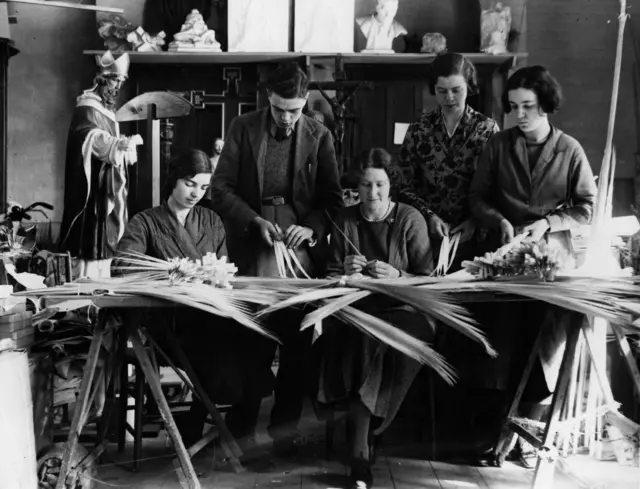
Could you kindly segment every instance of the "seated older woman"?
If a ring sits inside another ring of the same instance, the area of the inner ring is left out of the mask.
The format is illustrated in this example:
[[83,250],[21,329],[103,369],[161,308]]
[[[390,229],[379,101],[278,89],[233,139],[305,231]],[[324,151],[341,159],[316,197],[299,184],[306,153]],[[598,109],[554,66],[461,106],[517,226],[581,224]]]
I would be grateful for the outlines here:
[[[390,197],[396,193],[399,173],[388,152],[380,148],[374,148],[359,155],[349,175],[357,180],[360,199],[360,204],[343,209],[338,216],[331,237],[328,269],[331,275],[350,275],[361,274],[371,279],[389,279],[404,276],[429,274],[434,268],[427,224],[422,215],[411,206],[395,202]],[[324,333],[316,343],[320,364],[318,399],[320,403],[332,405],[348,403],[349,441],[352,455],[351,476],[356,487],[371,487],[372,479],[369,458],[369,435],[371,418],[375,417],[379,426],[374,434],[379,434],[391,423],[420,368],[418,362],[356,330],[331,319],[326,321]],[[410,308],[376,296],[374,300],[360,303],[359,307],[401,328],[406,332],[424,341],[431,341],[434,331],[423,316]]]
[[[148,319],[148,324],[153,324],[152,333],[173,324],[184,351],[208,395],[214,403],[234,405],[227,414],[228,427],[244,451],[251,449],[255,438],[255,427],[262,397],[270,394],[274,382],[268,359],[261,363],[246,347],[246,342],[270,341],[230,320],[222,318],[195,309],[181,308],[168,317],[165,310]],[[208,189],[213,172],[213,166],[207,154],[198,150],[190,150],[171,160],[165,189],[166,199],[160,206],[140,212],[131,219],[118,246],[118,253],[136,252],[162,259],[179,258],[200,259],[208,253],[215,253],[219,257],[227,255],[224,227],[219,217],[211,210],[197,205]],[[187,445],[200,438],[207,412],[202,403],[196,403],[192,406],[187,425],[179,424]],[[121,261],[115,259],[111,268],[114,273],[122,273],[125,266]],[[160,333],[155,338],[161,340]]]

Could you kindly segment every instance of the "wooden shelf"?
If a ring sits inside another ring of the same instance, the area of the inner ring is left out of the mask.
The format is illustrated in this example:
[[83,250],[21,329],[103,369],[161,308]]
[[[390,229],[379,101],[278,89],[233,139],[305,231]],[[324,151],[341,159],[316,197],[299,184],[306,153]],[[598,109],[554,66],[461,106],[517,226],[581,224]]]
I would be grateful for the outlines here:
[[[399,65],[430,64],[437,55],[431,54],[397,53],[391,54],[367,53],[312,53],[292,52],[270,53],[232,53],[224,52],[218,53],[134,52],[128,51],[132,64],[229,64],[274,63],[308,57],[310,61],[331,60],[340,55],[347,65],[365,65],[390,64]],[[499,66],[506,65],[514,66],[518,60],[528,57],[527,53],[513,53],[502,55],[490,55],[483,53],[464,53],[474,64]],[[101,54],[105,51],[87,50],[84,54],[91,55]]]

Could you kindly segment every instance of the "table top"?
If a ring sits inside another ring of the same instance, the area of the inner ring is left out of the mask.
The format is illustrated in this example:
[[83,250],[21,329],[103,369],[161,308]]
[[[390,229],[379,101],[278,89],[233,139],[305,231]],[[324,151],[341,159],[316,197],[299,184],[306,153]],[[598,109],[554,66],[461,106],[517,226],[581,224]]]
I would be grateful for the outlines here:
[[[161,299],[136,295],[114,294],[107,294],[103,295],[82,295],[73,297],[54,295],[51,296],[43,295],[41,297],[43,307],[53,307],[57,304],[70,301],[87,301],[87,306],[91,303],[97,307],[104,308],[157,308],[186,307],[168,300]],[[447,292],[463,303],[496,302],[528,302],[531,300],[524,297],[515,295],[510,295],[486,291],[476,291],[460,290],[462,291]]]

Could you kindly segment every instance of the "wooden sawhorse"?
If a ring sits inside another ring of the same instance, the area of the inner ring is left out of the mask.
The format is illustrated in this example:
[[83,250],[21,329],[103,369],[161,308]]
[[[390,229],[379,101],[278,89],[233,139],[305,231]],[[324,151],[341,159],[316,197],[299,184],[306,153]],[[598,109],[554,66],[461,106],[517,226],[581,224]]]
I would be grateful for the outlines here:
[[[144,343],[145,337],[153,347],[155,343],[150,335],[136,324],[130,324],[107,331],[107,310],[101,310],[94,332],[87,359],[66,446],[64,452],[56,489],[74,488],[83,471],[92,465],[108,446],[107,437],[111,415],[115,407],[115,398],[106,404],[96,446],[87,456],[72,466],[78,447],[80,435],[87,421],[91,403],[96,392],[94,382],[100,350],[110,332],[121,335],[113,343],[115,350],[111,356],[110,366],[106,369],[108,388],[112,392],[124,358],[127,340],[131,341],[136,357],[148,383],[177,456],[174,463],[181,486],[185,489],[201,489],[200,484],[190,458],[219,434],[222,447],[233,468],[238,472],[243,470],[239,460],[243,454],[229,431],[219,411],[204,391],[184,353],[177,342],[173,342],[177,356],[191,383],[177,370],[178,374],[204,403],[212,417],[215,425],[204,437],[187,450],[184,444],[161,387],[160,380],[154,354],[150,354]],[[135,296],[97,296],[90,299],[97,307],[111,309],[125,308],[172,307],[172,303]]]
[[[560,417],[565,401],[568,397],[571,378],[574,371],[574,365],[578,360],[578,341],[581,333],[583,334],[595,376],[602,390],[605,404],[614,410],[616,404],[604,369],[595,362],[593,331],[592,323],[582,313],[572,312],[567,329],[567,340],[550,408],[549,416],[544,424],[542,437],[540,438],[531,433],[517,417],[518,407],[534,365],[537,360],[541,341],[542,329],[536,340],[531,352],[506,418],[501,436],[494,453],[496,465],[501,466],[509,452],[513,448],[518,434],[538,450],[538,456],[531,489],[548,489],[553,486],[553,479],[555,470],[557,454],[553,445],[560,423]],[[633,378],[636,391],[640,394],[640,373],[623,330],[620,325],[611,325],[621,352],[624,357]]]

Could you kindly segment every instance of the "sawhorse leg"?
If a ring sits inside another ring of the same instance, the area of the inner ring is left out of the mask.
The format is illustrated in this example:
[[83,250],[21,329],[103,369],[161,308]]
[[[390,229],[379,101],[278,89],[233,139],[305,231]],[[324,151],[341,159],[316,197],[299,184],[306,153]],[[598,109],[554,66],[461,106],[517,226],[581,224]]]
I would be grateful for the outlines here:
[[148,353],[142,342],[140,331],[136,325],[127,325],[127,330],[135,352],[140,367],[144,373],[149,386],[157,404],[168,434],[172,442],[177,455],[181,470],[178,473],[181,485],[185,489],[200,489],[201,485],[196,474],[189,455],[180,435],[176,424],[168,404],[162,390],[158,373],[153,366]]
[[104,314],[100,314],[93,335],[86,363],[83,370],[83,375],[80,388],[80,392],[77,401],[68,437],[68,442],[64,452],[60,469],[60,474],[56,485],[56,489],[65,489],[67,486],[67,479],[71,477],[70,486],[75,488],[75,480],[78,474],[75,470],[70,475],[70,462],[73,458],[79,441],[79,436],[83,428],[91,395],[94,377],[105,332],[105,319]]
[[167,333],[167,337],[174,350],[179,365],[184,369],[194,388],[194,394],[198,396],[205,405],[219,431],[220,437],[221,445],[235,472],[238,473],[245,471],[238,458],[243,455],[235,439],[229,430],[219,411],[215,405],[204,390],[200,381],[186,355],[180,346],[180,342],[173,332],[169,330]]
[[[573,313],[568,328],[566,346],[553,396],[549,418],[546,424],[543,436],[540,442],[539,453],[531,489],[547,489],[553,487],[553,481],[556,463],[556,455],[553,451],[553,443],[558,430],[561,412],[568,393],[572,373],[574,372],[574,363],[578,360],[576,356],[578,341],[584,322],[584,318],[582,314]],[[539,454],[543,450],[552,452]]]
[[534,446],[538,451],[538,458],[531,489],[547,489],[553,486],[553,479],[555,468],[555,454],[553,448],[553,444],[556,434],[561,411],[567,395],[574,364],[577,360],[576,355],[578,340],[584,324],[584,315],[577,313],[572,313],[568,327],[566,345],[556,384],[550,409],[550,413],[541,439],[531,433],[516,420],[519,404],[534,365],[537,359],[541,342],[542,329],[537,338],[522,376],[508,413],[501,436],[495,451],[496,464],[501,465],[515,442],[517,434]]
[[542,332],[540,332],[537,337],[522,375],[505,420],[499,440],[494,451],[494,464],[499,467],[503,465],[506,457],[512,449],[517,439],[517,435],[511,428],[511,420],[517,417],[519,404],[529,379],[534,366],[538,358],[538,354],[541,341]]

